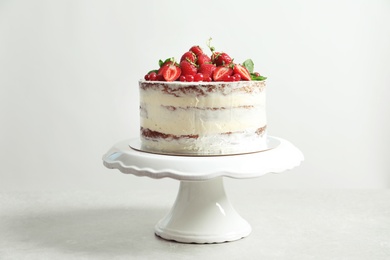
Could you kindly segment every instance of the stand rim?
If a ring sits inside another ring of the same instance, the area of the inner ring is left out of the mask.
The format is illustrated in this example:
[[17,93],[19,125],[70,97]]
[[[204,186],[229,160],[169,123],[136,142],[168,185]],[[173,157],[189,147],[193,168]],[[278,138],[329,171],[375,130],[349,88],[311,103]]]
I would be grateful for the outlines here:
[[129,140],[125,140],[117,143],[103,156],[103,165],[110,169],[117,169],[121,172],[127,174],[132,174],[138,176],[144,176],[156,179],[166,178],[170,178],[182,181],[183,180],[198,181],[209,180],[218,177],[228,177],[238,179],[242,179],[259,177],[267,173],[278,173],[298,167],[304,159],[304,157],[300,150],[286,140],[276,137],[272,137],[280,140],[280,145],[273,149],[266,151],[256,153],[210,157],[177,156],[154,154],[137,151],[129,147]]

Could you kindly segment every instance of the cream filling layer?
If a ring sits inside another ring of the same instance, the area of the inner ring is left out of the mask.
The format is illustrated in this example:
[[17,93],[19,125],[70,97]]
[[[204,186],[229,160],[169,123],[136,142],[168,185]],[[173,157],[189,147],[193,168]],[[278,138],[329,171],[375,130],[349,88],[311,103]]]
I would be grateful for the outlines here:
[[241,153],[246,152],[254,152],[266,148],[267,133],[265,133],[261,136],[257,135],[253,135],[253,133],[245,132],[239,133],[225,135],[212,135],[196,138],[198,139],[188,139],[184,138],[178,139],[159,139],[158,142],[141,137],[142,141],[143,149],[153,151],[176,153],[213,154]]
[[266,91],[255,91],[251,93],[243,92],[237,92],[226,95],[219,93],[208,93],[207,96],[199,96],[188,94],[180,96],[176,96],[168,94],[164,94],[161,90],[147,89],[146,90],[140,89],[140,102],[144,104],[158,104],[164,106],[187,107],[210,108],[228,107],[249,106],[254,105],[265,104]]
[[237,132],[249,130],[255,132],[257,129],[266,125],[265,96],[265,91],[248,93],[235,93],[231,95],[224,95],[216,93],[212,93],[206,96],[192,96],[186,95],[182,97],[177,97],[154,90],[149,89],[140,91],[141,107],[140,119],[141,127],[166,134],[181,135],[203,135],[216,134],[230,132]]
[[172,111],[169,109],[159,106],[145,106],[147,117],[141,116],[141,127],[166,134],[181,135],[203,135],[216,134],[230,132],[238,132],[251,129],[254,133],[257,129],[266,125],[265,111],[263,107],[258,106],[253,108],[238,108],[218,110],[202,110],[194,108],[190,108],[182,109],[178,108]]

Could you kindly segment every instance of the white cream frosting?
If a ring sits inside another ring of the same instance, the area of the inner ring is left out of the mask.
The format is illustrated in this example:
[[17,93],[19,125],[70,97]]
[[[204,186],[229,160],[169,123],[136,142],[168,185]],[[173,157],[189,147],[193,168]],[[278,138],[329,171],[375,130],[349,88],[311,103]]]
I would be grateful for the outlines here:
[[208,135],[200,137],[196,139],[189,139],[185,138],[177,139],[159,139],[157,142],[150,139],[141,138],[142,142],[142,148],[147,151],[167,153],[171,153],[197,155],[212,155],[235,154],[255,152],[266,149],[266,133],[264,133],[262,137],[253,135],[253,132],[244,132],[227,135]]
[[261,135],[255,132],[267,125],[265,103],[266,99],[265,82],[251,81],[245,81],[229,83],[223,82],[201,83],[159,82],[155,83],[140,81],[140,118],[141,128],[167,135],[178,136],[195,135],[199,138],[170,138],[166,139],[141,138],[142,144],[149,149],[170,152],[174,151],[203,154],[208,153],[212,154],[241,153],[255,150],[266,141],[266,132]]

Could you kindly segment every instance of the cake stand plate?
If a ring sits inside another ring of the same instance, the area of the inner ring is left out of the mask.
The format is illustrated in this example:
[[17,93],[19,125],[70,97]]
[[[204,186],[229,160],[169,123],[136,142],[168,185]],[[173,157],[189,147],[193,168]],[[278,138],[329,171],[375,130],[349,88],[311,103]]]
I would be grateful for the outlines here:
[[281,142],[277,139],[272,137],[268,137],[264,145],[259,145],[258,147],[252,148],[253,150],[245,152],[246,153],[239,153],[229,152],[231,153],[218,154],[209,152],[205,152],[201,154],[197,153],[197,151],[175,152],[161,151],[157,151],[152,149],[144,148],[141,143],[141,139],[134,139],[130,140],[129,145],[132,149],[144,152],[148,152],[150,153],[166,155],[181,156],[194,156],[198,157],[207,156],[218,156],[239,155],[246,154],[250,153],[261,152],[276,148],[280,143]]
[[157,179],[167,177],[180,180],[180,187],[174,205],[167,215],[156,224],[155,229],[156,235],[168,240],[186,243],[218,243],[237,240],[247,236],[251,233],[251,225],[239,215],[228,200],[225,191],[222,177],[229,177],[238,179],[259,177],[267,173],[278,173],[298,166],[304,159],[303,155],[296,147],[286,140],[275,137],[267,137],[278,141],[279,145],[274,148],[261,152],[238,155],[218,156],[177,156],[154,154],[132,149],[129,145],[133,140],[125,140],[114,145],[103,157],[103,163],[107,168],[119,170],[123,173],[133,174],[137,176],[145,176]]

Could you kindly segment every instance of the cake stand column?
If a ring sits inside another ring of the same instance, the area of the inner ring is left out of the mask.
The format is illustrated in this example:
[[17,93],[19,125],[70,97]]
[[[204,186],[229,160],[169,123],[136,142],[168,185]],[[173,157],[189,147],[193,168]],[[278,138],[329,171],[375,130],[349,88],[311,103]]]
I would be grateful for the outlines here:
[[237,240],[249,235],[251,231],[251,226],[236,211],[227,199],[223,183],[222,177],[218,177],[205,181],[181,181],[178,194],[175,202],[171,210],[163,219],[159,221],[155,227],[155,234],[167,240],[172,240],[185,243],[218,243]]

